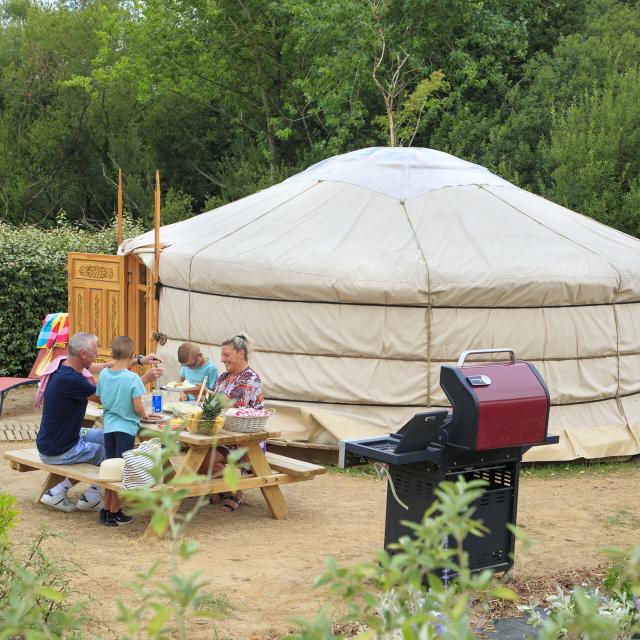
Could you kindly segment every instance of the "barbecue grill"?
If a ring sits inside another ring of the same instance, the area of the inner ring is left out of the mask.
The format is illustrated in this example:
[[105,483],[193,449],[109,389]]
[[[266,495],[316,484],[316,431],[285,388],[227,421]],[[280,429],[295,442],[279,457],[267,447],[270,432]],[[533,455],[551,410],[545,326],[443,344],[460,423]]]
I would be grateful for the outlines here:
[[[397,432],[386,436],[340,442],[340,466],[347,467],[374,461],[386,463],[397,497],[409,508],[404,510],[388,488],[384,543],[386,547],[404,535],[412,535],[412,530],[402,525],[401,521],[419,522],[434,499],[434,490],[442,480],[454,481],[461,475],[467,480],[482,479],[489,483],[476,503],[475,516],[483,521],[489,532],[481,538],[470,536],[464,543],[472,570],[490,569],[503,572],[512,566],[515,538],[506,525],[516,523],[518,487],[522,456],[530,447],[558,443],[558,437],[547,435],[550,400],[545,383],[536,368],[529,362],[516,360],[513,349],[484,349],[463,351],[456,366],[441,366],[440,384],[451,404],[451,411],[441,410],[417,414]],[[468,356],[507,353],[509,359],[466,363]]]

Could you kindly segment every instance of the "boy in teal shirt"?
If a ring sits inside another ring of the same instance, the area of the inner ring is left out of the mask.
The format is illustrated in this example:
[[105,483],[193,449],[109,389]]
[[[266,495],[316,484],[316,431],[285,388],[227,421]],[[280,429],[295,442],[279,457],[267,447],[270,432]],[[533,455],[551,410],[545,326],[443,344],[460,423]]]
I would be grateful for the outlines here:
[[[104,411],[104,444],[107,458],[121,458],[124,452],[134,448],[135,438],[140,426],[140,418],[147,418],[142,401],[145,389],[140,377],[128,369],[133,353],[134,345],[132,340],[125,336],[117,336],[112,343],[112,356],[115,362],[111,368],[105,368],[100,372],[96,392],[100,398]],[[100,522],[111,527],[126,524],[133,519],[122,513],[117,492],[105,489],[104,508],[100,513]]]
[[[181,365],[179,377],[180,381],[185,381],[195,386],[200,386],[205,377],[207,377],[206,388],[210,390],[214,390],[218,379],[218,370],[215,364],[202,354],[199,348],[196,344],[189,342],[184,342],[178,349],[178,360]],[[192,395],[187,393],[187,398],[191,400],[196,398]]]

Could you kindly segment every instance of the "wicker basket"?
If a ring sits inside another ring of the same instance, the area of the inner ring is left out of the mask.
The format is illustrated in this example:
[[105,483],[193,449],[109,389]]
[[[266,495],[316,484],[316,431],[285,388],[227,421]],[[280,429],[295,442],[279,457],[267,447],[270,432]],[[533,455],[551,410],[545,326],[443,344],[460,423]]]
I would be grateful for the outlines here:
[[276,409],[268,409],[268,415],[264,416],[248,416],[226,415],[224,426],[225,431],[249,433],[264,431],[266,423],[270,416],[274,414]]

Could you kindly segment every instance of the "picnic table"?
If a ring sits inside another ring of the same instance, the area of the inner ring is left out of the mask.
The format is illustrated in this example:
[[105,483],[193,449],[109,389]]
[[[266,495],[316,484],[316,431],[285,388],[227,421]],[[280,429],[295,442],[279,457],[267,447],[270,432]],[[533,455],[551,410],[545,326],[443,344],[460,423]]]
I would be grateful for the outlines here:
[[[263,431],[251,433],[230,432],[223,430],[216,435],[210,436],[183,431],[178,434],[178,440],[188,449],[176,469],[175,477],[195,475],[209,452],[213,453],[218,446],[237,446],[247,450],[246,457],[252,473],[239,477],[237,491],[259,488],[273,517],[279,519],[285,518],[289,510],[279,485],[313,479],[317,475],[325,471],[325,467],[263,451],[260,442],[272,437],[280,436],[280,432],[272,431]],[[213,478],[185,485],[189,490],[190,497],[204,495],[230,492],[230,488],[222,478]],[[147,431],[160,431],[162,427],[154,425],[144,425]],[[144,536],[152,534],[150,526]]]
[[89,402],[85,411],[85,415],[83,421],[83,426],[88,427],[92,427],[96,426],[96,422],[101,422],[103,418],[104,413],[102,407],[93,402]]
[[[218,446],[236,445],[247,450],[246,457],[252,473],[240,476],[236,490],[260,489],[272,516],[277,519],[285,518],[288,511],[287,503],[279,485],[311,480],[317,475],[326,472],[324,467],[261,450],[260,442],[271,437],[278,437],[281,433],[274,431],[262,431],[254,433],[237,433],[224,430],[214,436],[207,436],[182,430],[178,435],[178,439],[186,448],[186,453],[178,459],[175,468],[175,477],[196,475],[207,454]],[[86,464],[50,465],[42,462],[36,449],[21,449],[5,452],[4,456],[9,462],[12,469],[22,472],[44,470],[48,473],[37,502],[45,491],[67,477],[117,491],[122,491],[120,484],[98,480],[98,466]],[[232,490],[221,477],[194,481],[178,487],[188,490],[188,498],[210,494],[227,493]],[[147,431],[160,431],[162,427],[155,425],[144,425]],[[155,536],[150,524],[142,537]]]

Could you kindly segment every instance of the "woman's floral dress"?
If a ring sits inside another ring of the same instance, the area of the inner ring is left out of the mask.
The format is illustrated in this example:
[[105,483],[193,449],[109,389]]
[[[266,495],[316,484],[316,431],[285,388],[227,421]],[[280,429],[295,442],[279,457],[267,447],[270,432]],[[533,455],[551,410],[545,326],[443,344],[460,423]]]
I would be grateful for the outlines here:
[[248,367],[230,381],[231,373],[225,370],[219,377],[215,389],[215,391],[223,394],[231,399],[236,400],[235,406],[239,408],[246,408],[263,409],[263,404],[264,398],[261,387],[261,380],[257,373]]

